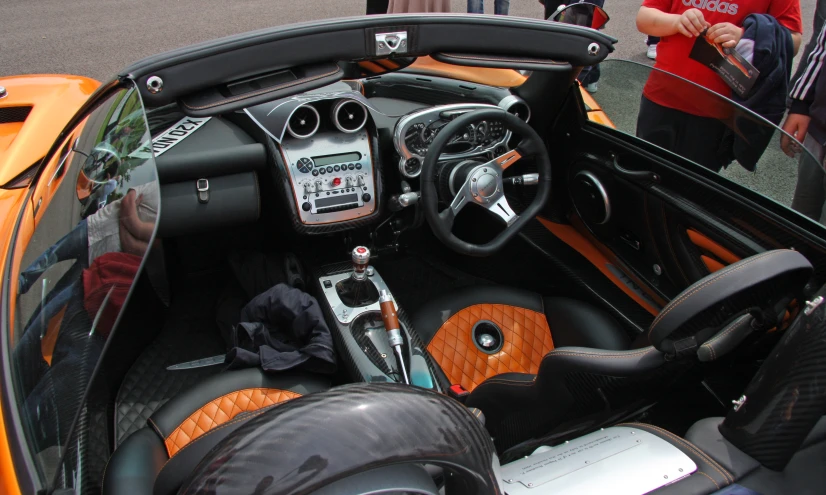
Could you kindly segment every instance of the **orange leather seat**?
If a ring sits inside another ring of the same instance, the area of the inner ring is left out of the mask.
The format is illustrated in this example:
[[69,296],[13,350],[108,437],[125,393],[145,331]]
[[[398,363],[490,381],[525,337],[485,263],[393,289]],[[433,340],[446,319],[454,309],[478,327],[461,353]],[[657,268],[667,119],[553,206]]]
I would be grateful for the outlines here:
[[104,475],[103,494],[176,494],[181,484],[210,450],[228,435],[250,420],[272,407],[303,395],[328,389],[330,384],[325,377],[301,372],[288,372],[267,375],[258,368],[225,372],[210,378],[169,401],[150,417],[146,427],[127,437],[110,458]]

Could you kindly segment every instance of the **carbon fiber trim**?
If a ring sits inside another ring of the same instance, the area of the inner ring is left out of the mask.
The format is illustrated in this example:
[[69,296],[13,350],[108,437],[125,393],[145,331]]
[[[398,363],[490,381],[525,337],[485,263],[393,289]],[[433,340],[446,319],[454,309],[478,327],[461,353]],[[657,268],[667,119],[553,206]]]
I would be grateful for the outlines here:
[[439,465],[448,471],[451,485],[449,493],[502,494],[494,467],[498,463],[490,437],[482,424],[459,402],[437,393],[414,387],[386,384],[352,384],[295,399],[265,412],[234,432],[206,456],[181,490],[182,494],[212,492],[220,485],[222,493],[252,493],[287,494],[310,493],[332,482],[360,472],[393,464],[413,462]]
[[[744,392],[744,404],[729,413],[720,428],[720,432],[733,444],[769,468],[778,471],[783,470],[826,409],[826,358],[826,305],[822,302],[807,316],[803,310],[782,337]],[[816,296],[826,297],[826,288],[822,288]]]

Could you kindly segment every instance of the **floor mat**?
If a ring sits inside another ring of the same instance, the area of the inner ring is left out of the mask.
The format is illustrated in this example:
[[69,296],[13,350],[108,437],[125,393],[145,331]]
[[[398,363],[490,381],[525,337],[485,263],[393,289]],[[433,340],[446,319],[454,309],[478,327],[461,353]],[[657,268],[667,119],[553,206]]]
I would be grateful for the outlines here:
[[154,342],[148,346],[128,372],[120,388],[116,402],[116,445],[120,445],[130,434],[145,426],[148,418],[171,398],[223,369],[222,365],[182,370],[168,371],[167,366],[225,353],[224,343],[218,332],[215,321],[215,305],[220,289],[215,276],[198,276],[189,278],[175,294],[179,296],[172,302],[163,328]]

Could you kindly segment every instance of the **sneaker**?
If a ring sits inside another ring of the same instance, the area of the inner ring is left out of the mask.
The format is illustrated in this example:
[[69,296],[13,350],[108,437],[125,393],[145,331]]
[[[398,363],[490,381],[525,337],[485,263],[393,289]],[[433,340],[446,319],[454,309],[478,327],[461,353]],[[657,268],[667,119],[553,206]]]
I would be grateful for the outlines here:
[[586,91],[590,93],[596,93],[598,89],[598,86],[596,82],[589,84],[585,86]]
[[657,46],[658,45],[654,44],[648,46],[646,55],[649,59],[656,60],[657,54]]

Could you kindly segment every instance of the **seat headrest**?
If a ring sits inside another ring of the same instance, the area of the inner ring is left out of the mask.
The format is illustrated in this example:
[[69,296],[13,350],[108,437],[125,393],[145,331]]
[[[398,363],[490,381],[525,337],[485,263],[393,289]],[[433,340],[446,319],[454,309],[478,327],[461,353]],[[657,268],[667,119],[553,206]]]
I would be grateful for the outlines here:
[[753,308],[770,309],[785,298],[800,292],[812,275],[813,269],[809,261],[797,251],[783,249],[770,251],[755,255],[730,265],[694,283],[673,299],[659,314],[651,324],[648,334],[651,344],[664,353],[673,355],[679,351],[679,345],[675,347],[676,342],[695,337],[697,347],[714,334],[714,330],[739,315]]

